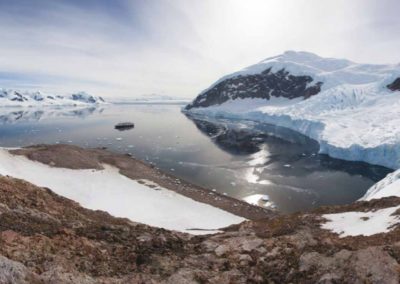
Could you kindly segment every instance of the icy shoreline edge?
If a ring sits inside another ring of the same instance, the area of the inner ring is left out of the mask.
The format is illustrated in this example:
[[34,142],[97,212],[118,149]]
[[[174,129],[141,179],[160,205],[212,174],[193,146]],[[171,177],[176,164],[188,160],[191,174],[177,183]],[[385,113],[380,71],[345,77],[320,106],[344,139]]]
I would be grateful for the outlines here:
[[258,111],[243,112],[239,113],[230,112],[216,108],[212,109],[208,108],[193,108],[189,110],[182,110],[182,112],[193,115],[206,117],[232,119],[238,119],[252,121],[260,123],[266,123],[290,129],[298,132],[318,142],[320,146],[319,153],[329,155],[330,157],[349,161],[357,161],[386,167],[395,170],[400,168],[400,146],[395,144],[382,144],[376,147],[370,148],[366,148],[360,145],[354,144],[347,148],[340,147],[330,144],[330,141],[322,139],[322,133],[325,127],[324,123],[305,119],[294,119],[288,115],[276,115]]

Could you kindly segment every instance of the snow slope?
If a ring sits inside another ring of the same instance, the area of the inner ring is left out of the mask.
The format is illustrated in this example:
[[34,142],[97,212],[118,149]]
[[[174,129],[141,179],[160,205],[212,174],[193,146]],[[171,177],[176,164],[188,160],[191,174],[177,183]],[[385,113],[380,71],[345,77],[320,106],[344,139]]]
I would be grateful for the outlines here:
[[400,91],[390,90],[387,85],[393,83],[400,75],[400,65],[381,65],[359,64],[343,59],[322,58],[310,53],[289,51],[279,56],[266,59],[257,64],[222,78],[200,94],[198,98],[205,95],[211,89],[227,79],[257,74],[269,68],[274,72],[284,69],[291,75],[299,76],[304,75],[310,76],[314,79],[310,84],[322,82],[321,91],[307,99],[302,98],[290,99],[279,97],[273,97],[269,99],[251,98],[236,99],[206,107],[195,107],[184,110],[192,114],[233,118],[246,119],[274,124],[295,130],[316,140],[320,143],[320,152],[336,158],[348,160],[363,161],[396,169],[400,168]]
[[[143,184],[119,174],[118,169],[105,165],[103,170],[75,170],[60,168],[54,168],[47,165],[32,161],[22,156],[11,155],[7,150],[0,148],[0,174],[7,175],[26,180],[36,185],[50,188],[56,193],[78,202],[84,207],[95,210],[104,210],[117,217],[126,217],[133,221],[147,224],[153,226],[195,234],[215,233],[214,230],[244,221],[245,219],[204,203],[201,203],[158,186],[158,191],[146,185],[155,185],[147,181]],[[189,229],[205,229],[204,231]]]
[[346,84],[353,85],[362,85],[372,83],[381,82],[383,86],[391,83],[400,76],[400,65],[385,65],[363,64],[356,63],[346,59],[324,58],[309,52],[287,51],[280,55],[268,58],[258,63],[223,77],[217,81],[208,88],[201,93],[203,93],[224,80],[235,77],[258,74],[270,68],[273,73],[283,69],[296,76],[306,75],[311,76],[314,80],[323,82],[322,90],[326,90],[338,86]]
[[65,96],[49,94],[46,94],[38,91],[34,92],[24,91],[20,91],[8,89],[0,89],[0,108],[5,106],[10,107],[18,106],[19,107],[23,106],[27,107],[40,106],[81,106],[99,104],[105,103],[104,99],[100,97],[93,96],[84,92],[80,92]]
[[384,179],[380,181],[370,188],[367,192],[360,200],[369,200],[392,196],[396,196],[400,197],[400,170],[398,170],[394,172],[387,175]]

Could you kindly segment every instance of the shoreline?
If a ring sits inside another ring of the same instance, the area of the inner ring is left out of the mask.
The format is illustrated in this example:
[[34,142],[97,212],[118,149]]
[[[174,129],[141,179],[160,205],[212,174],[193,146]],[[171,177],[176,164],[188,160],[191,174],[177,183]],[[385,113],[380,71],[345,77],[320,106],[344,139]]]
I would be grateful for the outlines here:
[[117,168],[121,174],[129,178],[142,184],[146,184],[146,181],[150,181],[148,188],[152,187],[151,183],[154,183],[161,187],[172,191],[201,203],[207,204],[246,219],[255,221],[276,216],[278,213],[269,209],[252,205],[244,201],[227,196],[193,184],[174,176],[129,155],[113,153],[103,148],[90,148],[86,149],[76,146],[70,145],[59,144],[55,145],[38,145],[17,149],[9,150],[10,154],[24,156],[30,160],[42,163],[51,167],[71,169],[94,169],[98,170],[103,169],[102,164],[110,165]]

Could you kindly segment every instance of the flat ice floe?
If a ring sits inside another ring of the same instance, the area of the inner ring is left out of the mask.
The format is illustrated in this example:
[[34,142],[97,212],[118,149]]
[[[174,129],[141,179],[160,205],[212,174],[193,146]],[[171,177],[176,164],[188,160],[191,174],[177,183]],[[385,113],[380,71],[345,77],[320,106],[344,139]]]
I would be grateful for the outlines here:
[[245,221],[245,219],[210,205],[195,201],[172,191],[158,186],[156,190],[120,174],[117,168],[105,165],[103,170],[74,170],[62,168],[55,168],[38,162],[32,161],[23,156],[14,156],[4,149],[0,149],[0,174],[22,179],[42,187],[48,187],[56,193],[80,203],[84,207],[89,209],[106,211],[114,216],[127,218],[133,221],[167,229],[196,234],[214,233],[217,229]]
[[340,235],[340,237],[364,235],[365,236],[388,232],[393,226],[400,223],[400,215],[391,215],[394,213],[400,208],[400,206],[397,206],[378,210],[366,212],[349,212],[321,215],[329,221],[320,226],[324,229],[330,230]]

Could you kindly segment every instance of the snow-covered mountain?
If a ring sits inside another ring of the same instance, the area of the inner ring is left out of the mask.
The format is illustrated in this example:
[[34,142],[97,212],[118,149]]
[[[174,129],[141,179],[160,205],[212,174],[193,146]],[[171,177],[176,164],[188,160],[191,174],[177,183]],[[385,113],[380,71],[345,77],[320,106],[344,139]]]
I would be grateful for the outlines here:
[[228,118],[247,119],[274,124],[298,131],[320,142],[320,152],[340,159],[363,161],[396,169],[400,167],[400,65],[384,65],[358,64],[345,59],[323,58],[311,53],[288,51],[281,55],[273,57],[222,78],[205,90],[190,104],[184,110],[194,115],[220,116]]
[[5,106],[44,106],[55,105],[53,106],[62,105],[68,106],[87,105],[99,104],[106,103],[102,97],[98,97],[88,94],[85,92],[80,92],[65,96],[49,94],[46,94],[39,91],[32,92],[28,91],[20,91],[8,89],[0,89],[0,107]]

